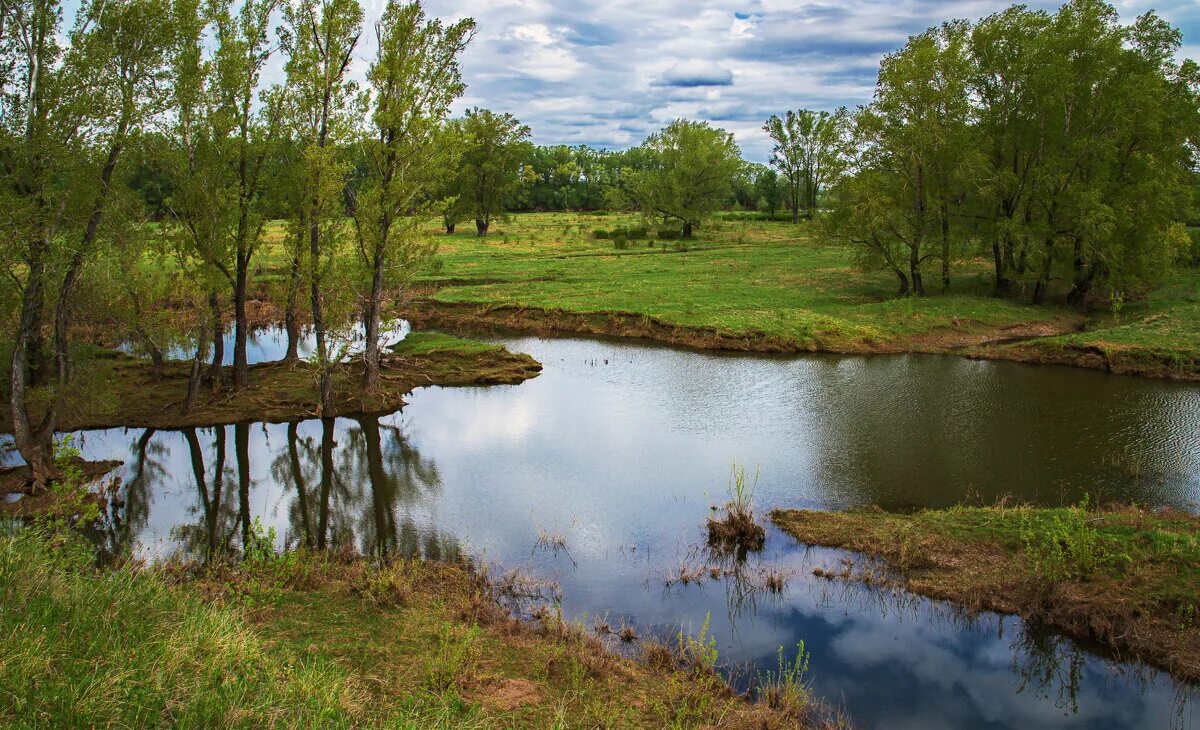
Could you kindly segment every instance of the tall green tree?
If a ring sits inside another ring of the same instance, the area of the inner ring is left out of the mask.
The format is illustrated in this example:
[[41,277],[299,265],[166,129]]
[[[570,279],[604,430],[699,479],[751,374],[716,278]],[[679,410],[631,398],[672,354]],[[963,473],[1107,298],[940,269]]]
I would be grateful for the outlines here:
[[[69,337],[71,310],[79,282],[101,239],[101,227],[118,179],[114,178],[123,153],[156,110],[169,25],[164,6],[149,0],[121,0],[83,3],[76,13],[76,24],[60,45],[61,8],[56,0],[5,0],[0,6],[0,84],[4,84],[0,100],[0,195],[7,213],[3,259],[11,279],[21,291],[10,378],[10,408],[16,445],[30,467],[34,488],[39,490],[54,473],[52,436],[71,375]],[[40,398],[41,418],[36,420],[28,400],[30,383],[45,383],[48,377],[42,344],[43,310],[48,297],[55,297],[53,328],[55,371],[53,391]]]
[[462,144],[456,186],[462,208],[468,218],[475,218],[477,235],[481,237],[486,235],[492,222],[504,216],[509,199],[521,184],[524,165],[532,147],[529,141],[531,130],[510,113],[498,114],[486,109],[473,108],[462,118],[460,127]]
[[923,264],[928,258],[942,259],[942,291],[949,290],[954,213],[969,185],[976,162],[970,127],[970,106],[966,91],[970,67],[967,57],[968,24],[949,23],[911,38],[905,47],[882,61],[874,104],[860,111],[856,119],[857,146],[861,152],[854,164],[858,178],[844,187],[837,198],[845,210],[834,218],[834,233],[867,247],[862,263],[881,263],[894,270],[905,260],[906,277],[901,277],[901,290],[925,295]]
[[289,130],[300,152],[291,235],[307,241],[308,280],[317,359],[321,415],[326,418],[336,416],[332,387],[333,352],[327,319],[325,279],[337,263],[340,242],[344,240],[344,190],[351,168],[342,150],[355,134],[359,112],[355,102],[357,84],[349,78],[350,63],[361,33],[363,13],[357,0],[321,0],[315,3],[300,0],[285,7],[284,47],[287,53],[285,104]]
[[[235,325],[233,364],[235,388],[247,387],[249,380],[247,345],[249,326],[246,309],[252,260],[257,253],[266,216],[264,209],[266,179],[263,172],[272,145],[278,141],[281,105],[277,91],[262,90],[262,73],[273,51],[268,32],[279,0],[247,0],[235,9],[231,0],[211,0],[202,6],[195,0],[175,0],[174,13],[178,27],[172,57],[173,112],[168,136],[175,152],[169,160],[173,175],[171,208],[195,252],[221,275],[231,290]],[[214,291],[211,301],[215,338],[221,337],[220,300]],[[213,374],[219,374],[220,348],[214,348]]]
[[735,178],[742,171],[744,164],[732,134],[703,122],[678,119],[648,138],[642,146],[649,161],[645,169],[632,174],[631,193],[644,214],[677,221],[681,225],[683,238],[692,238],[693,230],[731,197]]
[[390,0],[376,28],[377,51],[367,75],[371,102],[370,134],[361,141],[366,162],[366,179],[353,197],[353,215],[365,286],[361,286],[364,332],[364,386],[369,392],[378,389],[380,376],[379,331],[385,284],[395,290],[405,285],[422,261],[432,255],[433,245],[422,229],[441,181],[446,175],[438,141],[451,104],[465,91],[457,60],[474,33],[474,20],[465,19],[448,26],[437,20],[427,20],[419,2],[402,3]]
[[819,194],[837,175],[842,167],[841,148],[848,116],[844,107],[833,112],[804,110],[788,111],[782,118],[774,115],[765,122],[764,128],[773,143],[771,163],[787,181],[787,198],[793,224],[798,223],[802,206],[807,217],[811,218],[817,207]]

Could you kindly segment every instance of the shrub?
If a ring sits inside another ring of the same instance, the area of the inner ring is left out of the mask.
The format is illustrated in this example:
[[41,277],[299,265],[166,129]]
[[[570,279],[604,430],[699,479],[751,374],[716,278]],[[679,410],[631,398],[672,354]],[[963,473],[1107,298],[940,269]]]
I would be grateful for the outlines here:
[[1088,496],[1077,506],[1058,510],[1048,510],[1042,518],[1027,516],[1022,518],[1021,537],[1025,552],[1032,562],[1033,570],[1039,578],[1053,582],[1065,580],[1086,580],[1103,558],[1098,533],[1089,525],[1087,516]]
[[594,229],[592,234],[595,239],[608,239],[612,238],[612,234],[610,231],[603,229]]
[[660,240],[677,240],[682,237],[682,233],[680,230],[673,228],[663,227],[656,230],[656,237]]
[[433,691],[443,692],[466,682],[473,671],[479,656],[479,641],[480,631],[478,626],[471,626],[466,632],[456,632],[449,623],[443,623],[439,637],[439,648],[426,673],[426,686]]
[[630,242],[622,235],[617,235],[612,239],[613,241],[614,248],[622,250],[630,248]]
[[760,672],[757,681],[756,695],[770,707],[797,718],[803,716],[813,700],[809,686],[804,677],[809,665],[810,654],[806,650],[804,642],[800,641],[797,645],[797,654],[794,661],[789,661],[785,658],[783,646],[778,647],[778,667],[776,671],[767,670]]

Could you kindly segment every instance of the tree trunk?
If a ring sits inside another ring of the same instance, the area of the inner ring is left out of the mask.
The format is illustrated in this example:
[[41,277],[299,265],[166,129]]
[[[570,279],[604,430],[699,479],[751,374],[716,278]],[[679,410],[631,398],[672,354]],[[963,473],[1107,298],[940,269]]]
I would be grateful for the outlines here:
[[907,296],[910,292],[910,283],[908,277],[898,268],[893,269],[893,270],[899,281],[899,296]]
[[189,375],[187,395],[181,409],[182,415],[188,415],[194,408],[202,382],[205,358],[207,354],[208,342],[208,335],[205,327],[201,325],[197,333],[196,350]]
[[365,337],[364,344],[364,374],[363,387],[369,394],[378,391],[380,383],[381,357],[379,342],[379,336],[383,282],[383,257],[377,253],[375,258],[371,292],[365,311],[364,324]]
[[314,269],[310,289],[310,296],[319,372],[319,384],[320,416],[331,417],[337,415],[333,399],[332,384],[326,329],[323,314],[323,301],[319,271],[320,249],[319,224],[313,215],[309,223],[309,234],[310,254]]
[[1083,243],[1081,237],[1076,237],[1074,243],[1074,251],[1072,263],[1073,275],[1072,288],[1067,297],[1068,304],[1075,307],[1081,307],[1085,304],[1095,277],[1095,267],[1087,265],[1083,249]]
[[206,375],[206,379],[214,392],[219,388],[224,355],[224,327],[222,319],[219,296],[213,290],[209,295],[209,305],[211,320],[211,326],[213,350],[212,360]]
[[290,278],[287,296],[285,316],[285,328],[288,342],[287,350],[282,362],[296,362],[298,358],[298,347],[300,336],[300,330],[296,314],[297,299],[302,283],[302,278],[300,248],[298,244],[290,264]]
[[233,363],[234,371],[234,385],[236,389],[244,389],[249,385],[247,350],[248,326],[246,308],[246,302],[248,294],[248,261],[239,255],[234,291],[235,319],[235,338]]
[[456,225],[455,223],[446,223],[445,228],[447,235],[451,235],[455,233]]
[[36,427],[32,425],[26,402],[26,388],[29,381],[30,349],[39,343],[40,312],[44,277],[44,256],[49,244],[40,236],[30,246],[30,255],[17,335],[14,345],[10,377],[10,407],[15,447],[30,468],[32,483],[31,492],[40,492],[55,475],[53,433],[57,412],[57,398],[48,403],[41,422]]
[[950,267],[950,227],[947,207],[944,202],[941,205],[941,259],[942,293],[947,294],[951,290]]
[[1040,305],[1044,303],[1052,271],[1053,259],[1053,239],[1047,239],[1045,243],[1045,250],[1042,267],[1039,276],[1037,280],[1032,298],[1032,303],[1036,305]]
[[476,221],[477,236],[481,237],[486,236],[489,228],[490,222],[483,219],[477,218]]
[[919,296],[925,296],[926,292],[923,286],[923,280],[921,270],[921,264],[919,252],[921,250],[919,245],[910,246],[910,259],[909,266],[912,291]]
[[993,251],[995,271],[995,296],[999,298],[1004,298],[1011,297],[1015,289],[1015,282],[1011,277],[1004,256],[1000,239],[998,238],[993,241]]
[[682,234],[682,238],[687,239],[693,238],[693,226],[692,222],[688,221],[683,223]]

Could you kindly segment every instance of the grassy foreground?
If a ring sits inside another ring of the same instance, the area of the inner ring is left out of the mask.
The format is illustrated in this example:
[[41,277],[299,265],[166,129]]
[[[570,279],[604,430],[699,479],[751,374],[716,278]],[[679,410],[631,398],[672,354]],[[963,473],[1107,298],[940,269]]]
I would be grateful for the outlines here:
[[[639,336],[700,347],[789,352],[812,350],[854,353],[893,352],[967,352],[985,357],[1074,364],[1123,372],[1200,378],[1200,272],[1183,268],[1147,300],[1125,303],[1118,318],[1103,313],[1089,318],[1067,308],[993,299],[988,263],[981,259],[957,265],[951,294],[897,298],[894,278],[883,272],[862,273],[854,265],[851,250],[822,242],[812,224],[717,219],[705,225],[692,242],[645,239],[620,242],[594,236],[595,232],[640,225],[636,216],[548,213],[518,215],[481,240],[468,233],[440,236],[439,268],[421,280],[429,292],[406,311],[416,322],[448,326],[503,325],[536,331]],[[1005,341],[1049,335],[1052,339],[1005,347]],[[936,279],[933,261],[927,279]]]
[[680,653],[646,642],[643,663],[608,654],[590,633],[547,616],[537,628],[516,621],[495,601],[496,587],[464,567],[399,559],[376,564],[357,558],[253,549],[245,561],[202,568],[191,566],[94,568],[86,543],[35,529],[25,529],[0,538],[0,725],[13,726],[351,727],[792,727],[806,716],[735,697],[717,675]]
[[[294,421],[320,416],[317,372],[309,362],[259,364],[250,366],[250,387],[238,392],[227,386],[215,393],[204,387],[193,411],[185,415],[180,411],[187,392],[190,363],[168,361],[157,378],[147,362],[117,352],[104,350],[91,353],[77,368],[75,394],[59,421],[61,430],[114,427],[184,428],[246,422],[273,422]],[[434,333],[412,333],[383,358],[380,391],[369,394],[361,388],[361,363],[351,362],[336,366],[333,383],[338,415],[390,413],[403,406],[403,396],[417,387],[430,385],[457,386],[518,383],[538,375],[542,366],[527,354],[510,352],[503,347]],[[11,415],[6,408],[0,415],[0,433],[11,431]]]
[[803,543],[851,550],[880,558],[886,572],[816,569],[821,577],[900,583],[904,588],[933,598],[949,600],[973,610],[990,610],[1015,614],[1047,624],[1076,637],[1099,642],[1123,658],[1136,658],[1160,667],[1185,680],[1200,681],[1200,517],[1180,512],[1129,507],[1089,510],[1084,506],[1061,508],[1007,507],[961,507],[901,514],[872,509],[836,513],[795,510],[776,510],[771,517],[781,528]]

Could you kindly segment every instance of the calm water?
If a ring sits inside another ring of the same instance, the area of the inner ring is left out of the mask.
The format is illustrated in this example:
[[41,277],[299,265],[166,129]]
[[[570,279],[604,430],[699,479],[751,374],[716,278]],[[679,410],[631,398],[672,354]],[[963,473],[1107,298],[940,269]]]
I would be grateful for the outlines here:
[[[625,619],[645,635],[698,630],[708,615],[725,665],[743,679],[756,667],[774,668],[777,649],[804,641],[811,654],[810,672],[817,692],[845,707],[859,727],[1152,727],[1200,725],[1189,694],[1158,673],[1110,663],[1067,641],[991,614],[964,622],[943,604],[815,579],[812,567],[838,565],[839,552],[805,549],[772,528],[765,551],[730,575],[698,585],[666,585],[680,565],[713,565],[696,551],[711,505],[722,502],[733,461],[761,470],[755,500],[759,508],[948,505],[970,496],[990,502],[1005,494],[1057,504],[1091,495],[1194,508],[1200,496],[1200,387],[1071,370],[928,356],[763,358],[716,355],[610,342],[519,338],[504,343],[545,363],[543,375],[519,386],[418,390],[403,411],[387,417],[160,432],[114,429],[83,434],[87,457],[125,459],[126,505],[107,528],[109,546],[159,558],[180,552],[201,558],[212,545],[238,549],[251,520],[276,529],[281,546],[352,544],[364,552],[462,554],[560,581],[567,616],[606,614],[614,627]],[[782,596],[753,589],[767,564],[792,574]],[[538,548],[539,530],[565,536],[567,551]]]

